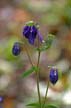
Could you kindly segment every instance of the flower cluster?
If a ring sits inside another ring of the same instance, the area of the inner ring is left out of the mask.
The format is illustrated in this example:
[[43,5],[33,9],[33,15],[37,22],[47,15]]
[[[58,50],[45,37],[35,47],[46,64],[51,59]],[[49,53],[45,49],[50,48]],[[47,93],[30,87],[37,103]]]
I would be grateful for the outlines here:
[[[29,70],[25,71],[22,75],[24,77],[29,76],[32,72],[36,72],[36,77],[37,75],[36,79],[37,77],[37,86],[38,96],[39,102],[38,106],[39,104],[41,105],[37,107],[40,108],[41,108],[42,102],[41,104],[41,99],[39,87],[39,68],[40,54],[41,52],[47,50],[49,48],[50,48],[51,45],[53,40],[53,35],[48,36],[48,37],[49,38],[44,41],[42,36],[37,25],[38,24],[36,24],[32,21],[28,21],[30,22],[26,23],[23,29],[23,33],[22,31],[23,35],[23,39],[24,38],[30,43],[28,44],[34,45],[36,39],[38,39],[38,48],[36,50],[38,51],[38,55],[37,66],[34,66],[34,65],[28,52],[28,51],[25,46],[25,42],[24,41],[24,46],[28,57],[30,62],[32,66]],[[50,70],[49,77],[49,79],[45,95],[44,99],[43,108],[45,108],[45,103],[48,89],[49,83],[50,82],[54,85],[55,85],[59,78],[58,71],[58,69],[52,67]],[[22,50],[22,46],[20,45],[23,45],[23,43],[21,42],[15,42],[12,49],[12,53],[14,56],[18,56],[21,52]],[[2,97],[0,97],[0,103],[2,101]],[[42,42],[44,43],[40,46],[39,42],[42,43]],[[54,107],[53,104],[52,107]],[[30,105],[32,105],[31,103]]]
[[[23,29],[23,35],[28,41],[31,45],[34,45],[35,40],[38,36],[38,39],[41,41],[39,42],[43,42],[43,38],[40,32],[39,31],[38,27],[37,26],[33,21],[28,21],[30,22],[26,23]],[[52,84],[56,84],[56,83],[58,80],[58,70],[54,68],[51,68],[49,77],[50,81]],[[20,54],[21,50],[21,46],[20,42],[15,42],[12,49],[12,52],[14,56],[18,56]]]
[[[28,41],[31,45],[34,45],[35,40],[37,37],[38,36],[39,41],[42,42],[43,42],[43,38],[39,30],[38,31],[38,26],[32,21],[30,21],[26,24],[25,25],[23,29],[23,35]],[[21,46],[19,42],[15,42],[13,46],[12,51],[13,55],[18,56],[20,54],[21,50]]]

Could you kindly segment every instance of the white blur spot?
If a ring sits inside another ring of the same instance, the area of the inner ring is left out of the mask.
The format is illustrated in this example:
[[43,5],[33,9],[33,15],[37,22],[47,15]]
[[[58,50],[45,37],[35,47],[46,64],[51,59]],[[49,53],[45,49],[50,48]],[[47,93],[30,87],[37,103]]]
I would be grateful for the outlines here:
[[63,99],[62,99],[65,104],[71,104],[71,91],[68,91],[68,93],[67,91],[63,97]]
[[42,39],[42,43],[45,43],[44,39],[43,41]]
[[70,65],[69,61],[65,59],[64,59],[60,61],[56,64],[56,67],[62,71],[63,72],[65,72],[69,69]]
[[0,77],[0,90],[4,90],[8,85],[11,81],[10,77],[7,75],[2,75],[4,76]]
[[[54,100],[60,100],[61,99],[61,95],[63,95],[59,92],[54,91],[50,88],[49,87],[47,95],[49,99],[50,98]],[[44,97],[46,92],[46,88],[47,86],[43,83],[41,83],[39,84],[40,88],[40,92],[41,96],[43,96]],[[37,85],[35,89],[34,89],[36,93],[37,91]]]

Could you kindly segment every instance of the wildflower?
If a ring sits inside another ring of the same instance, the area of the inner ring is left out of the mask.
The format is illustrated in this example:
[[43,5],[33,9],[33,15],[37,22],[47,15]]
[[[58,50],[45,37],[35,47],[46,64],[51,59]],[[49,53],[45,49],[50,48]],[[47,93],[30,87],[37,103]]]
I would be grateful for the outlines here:
[[58,81],[58,70],[54,68],[53,67],[50,71],[50,73],[49,78],[51,83],[54,84]]
[[37,27],[34,23],[35,22],[31,21],[27,23],[24,28],[23,33],[24,36],[26,36],[24,37],[28,39],[29,43],[33,45],[37,36],[38,36],[41,43],[43,40],[43,38],[39,31]]
[[15,42],[13,46],[12,51],[13,55],[18,56],[20,54],[21,50],[21,46],[19,42]]

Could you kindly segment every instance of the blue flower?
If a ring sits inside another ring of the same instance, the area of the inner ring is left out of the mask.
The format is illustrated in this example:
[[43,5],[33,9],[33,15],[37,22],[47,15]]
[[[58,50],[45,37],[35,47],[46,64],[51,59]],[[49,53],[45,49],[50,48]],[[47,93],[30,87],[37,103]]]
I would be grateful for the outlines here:
[[50,73],[49,78],[51,83],[54,84],[58,81],[58,70],[54,68],[53,67],[50,71]]
[[29,43],[33,45],[35,41],[36,37],[37,36],[38,36],[40,41],[42,42],[43,40],[43,38],[39,31],[37,27],[36,27],[33,23],[30,27],[29,22],[27,26],[26,24],[23,30],[23,37],[24,35],[26,39],[27,38],[29,42]]
[[20,54],[21,50],[21,46],[19,42],[15,42],[13,46],[12,51],[13,55],[18,56]]

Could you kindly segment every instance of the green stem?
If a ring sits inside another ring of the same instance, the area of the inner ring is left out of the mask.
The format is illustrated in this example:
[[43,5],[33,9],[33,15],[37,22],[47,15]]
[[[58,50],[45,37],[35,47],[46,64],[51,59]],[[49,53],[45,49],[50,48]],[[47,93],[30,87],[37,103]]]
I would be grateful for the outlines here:
[[49,85],[49,79],[48,82],[45,95],[43,104],[43,108],[44,108],[46,102],[47,96]]
[[[39,101],[40,107],[41,108],[41,99],[40,95],[39,82],[39,72],[37,70],[36,74],[37,82],[37,88]],[[29,60],[32,66],[33,66],[33,64],[30,56],[27,48],[25,44],[24,45],[25,49]],[[40,55],[40,50],[38,53],[38,57],[37,68],[39,68]],[[38,40],[38,49],[39,47],[39,38]]]
[[[39,99],[40,108],[42,107],[41,104],[41,98],[40,94],[39,81],[39,72],[36,72],[37,84],[38,97]],[[39,68],[40,56],[40,52],[41,54],[40,49],[38,52],[38,59],[37,64],[37,68]],[[39,41],[39,36],[38,39],[38,49],[40,48]]]
[[[41,99],[40,95],[39,82],[39,75],[37,70],[36,72],[37,84],[37,88],[39,101],[40,107],[41,108]],[[29,60],[32,66],[33,66],[33,65],[32,61],[28,52],[27,47],[25,47],[26,52]],[[38,57],[37,68],[39,67],[40,56],[40,52],[39,50]]]
[[24,48],[28,57],[29,61],[32,66],[35,66],[33,64],[29,53],[25,42],[26,42],[26,39],[24,38],[25,41],[23,43],[21,40],[20,44],[24,45]]
[[[39,82],[39,72],[36,72],[37,84],[37,88],[39,101],[40,107],[41,108],[41,99],[40,95]],[[37,69],[39,66],[40,56],[40,52],[39,51],[38,56]]]
[[25,44],[24,46],[25,50],[27,54],[29,61],[33,67],[33,64],[30,56],[27,48]]

